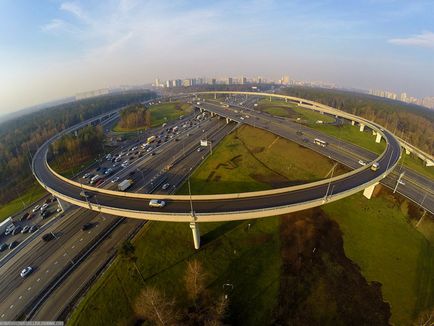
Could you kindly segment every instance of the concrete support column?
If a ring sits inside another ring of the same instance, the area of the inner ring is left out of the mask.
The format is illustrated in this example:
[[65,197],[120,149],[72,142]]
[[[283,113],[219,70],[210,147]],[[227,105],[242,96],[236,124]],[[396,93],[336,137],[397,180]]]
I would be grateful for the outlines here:
[[431,160],[427,159],[425,160],[426,166],[434,166],[434,162]]
[[230,122],[229,118],[226,118],[226,123],[229,124],[229,120]]
[[373,192],[376,186],[377,184],[378,186],[378,182],[364,189],[363,195],[368,199],[371,199]]
[[67,202],[62,200],[59,198],[57,198],[58,204],[59,206],[62,210],[64,213],[70,206],[71,208],[71,204]]
[[360,130],[359,128],[360,132],[363,132],[365,127],[365,125],[364,124],[360,124]]
[[270,103],[272,101],[272,97],[270,95],[269,99]]
[[285,102],[288,102],[288,100],[289,99],[285,98]]
[[192,231],[194,244],[195,249],[199,249],[200,247],[200,235],[199,224],[195,222],[190,222],[190,227]]
[[351,121],[351,125],[354,126],[355,125],[355,121]]
[[299,102],[300,106],[302,103],[301,99]]
[[375,143],[376,141],[376,143],[380,143],[382,138],[381,134],[377,132],[376,137]]
[[217,93],[214,93],[214,99],[217,99]]
[[201,108],[199,108],[201,113],[203,113],[204,110]]
[[405,148],[405,153],[408,155],[411,153],[409,149],[407,148]]
[[376,135],[378,133],[374,130],[372,130],[372,135]]

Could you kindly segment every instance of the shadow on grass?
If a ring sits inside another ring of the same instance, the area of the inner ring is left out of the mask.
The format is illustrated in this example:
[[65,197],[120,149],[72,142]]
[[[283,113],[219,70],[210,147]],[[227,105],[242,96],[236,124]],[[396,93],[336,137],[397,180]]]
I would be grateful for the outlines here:
[[245,221],[229,221],[231,222],[226,222],[209,232],[201,236],[201,245],[205,245],[215,240],[221,236],[235,228],[239,225],[243,223]]

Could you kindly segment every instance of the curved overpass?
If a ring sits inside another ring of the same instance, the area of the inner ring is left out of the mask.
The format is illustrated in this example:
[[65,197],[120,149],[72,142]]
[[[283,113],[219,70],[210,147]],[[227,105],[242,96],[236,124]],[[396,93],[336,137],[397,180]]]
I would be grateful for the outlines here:
[[[371,171],[369,165],[345,174],[329,179],[297,186],[264,191],[217,195],[161,195],[126,193],[91,187],[62,177],[50,168],[47,162],[47,154],[50,143],[65,133],[81,127],[84,123],[68,129],[52,138],[39,148],[32,161],[33,172],[37,180],[46,190],[62,200],[82,207],[109,214],[141,219],[178,222],[209,222],[257,218],[277,215],[300,210],[317,206],[346,197],[367,188],[372,187],[388,174],[396,166],[401,154],[401,148],[399,142],[390,132],[371,122],[344,112],[343,117],[362,123],[379,133],[384,137],[387,143],[387,147],[377,160],[381,167],[376,171]],[[166,207],[159,209],[153,209],[148,206],[149,199],[162,199],[166,201]],[[82,189],[88,190],[95,195],[87,200],[79,195]],[[323,111],[335,109],[313,102]],[[286,96],[263,93],[267,96],[284,98]],[[259,93],[248,93],[252,95],[263,95]],[[302,99],[298,101],[311,102]],[[288,97],[292,100],[296,98]]]

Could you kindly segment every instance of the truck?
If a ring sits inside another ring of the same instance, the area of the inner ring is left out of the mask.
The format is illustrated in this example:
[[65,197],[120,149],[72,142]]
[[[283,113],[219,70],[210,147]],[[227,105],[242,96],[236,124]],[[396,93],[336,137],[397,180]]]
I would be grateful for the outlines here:
[[153,142],[156,138],[155,136],[151,136],[147,138],[147,142],[148,144]]
[[132,179],[127,179],[123,181],[118,184],[118,190],[123,191],[127,190],[127,189],[134,183]]

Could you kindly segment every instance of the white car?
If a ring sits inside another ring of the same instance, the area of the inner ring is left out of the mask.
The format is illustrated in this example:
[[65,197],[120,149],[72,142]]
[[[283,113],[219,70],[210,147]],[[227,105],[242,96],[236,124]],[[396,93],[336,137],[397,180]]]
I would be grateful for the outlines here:
[[41,212],[45,210],[47,208],[48,208],[49,205],[45,203],[44,203],[40,209]]
[[114,183],[118,181],[120,177],[116,177],[110,181],[112,182],[113,183]]
[[20,276],[23,278],[30,274],[32,271],[33,270],[31,266],[29,266],[25,268],[21,271]]
[[92,173],[87,173],[81,177],[84,179],[87,179],[91,174]]
[[37,209],[40,209],[40,205],[36,205],[32,211],[34,213],[39,210]]
[[366,164],[366,162],[362,160],[359,160],[358,163],[363,166],[367,165]]
[[169,183],[165,183],[162,187],[163,190],[165,190],[169,188],[170,186],[170,184]]
[[164,201],[160,200],[152,199],[154,200],[150,200],[149,205],[149,207],[163,208],[164,207],[166,203]]

